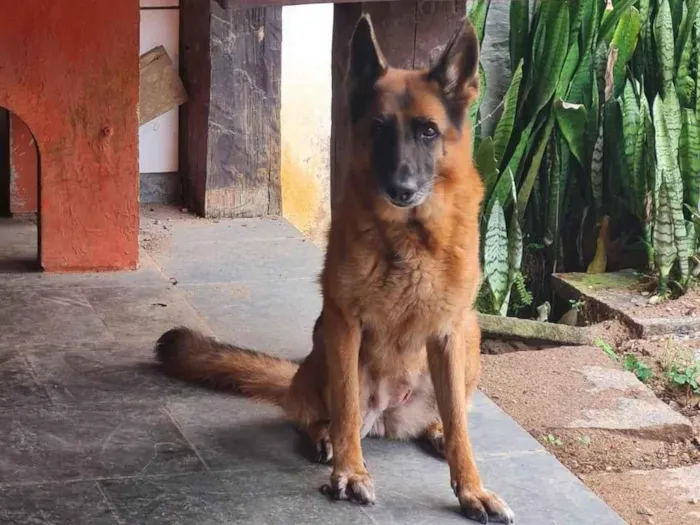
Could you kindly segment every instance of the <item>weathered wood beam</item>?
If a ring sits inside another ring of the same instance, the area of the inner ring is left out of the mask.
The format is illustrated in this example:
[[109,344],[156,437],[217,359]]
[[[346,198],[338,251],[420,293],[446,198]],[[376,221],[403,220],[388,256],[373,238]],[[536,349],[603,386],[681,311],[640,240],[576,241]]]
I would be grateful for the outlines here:
[[190,207],[200,215],[208,217],[249,217],[280,213],[280,130],[281,48],[281,7],[243,8],[231,7],[224,9],[215,3],[198,0],[182,0],[181,75],[190,100],[181,108],[181,158],[185,173],[183,189]]

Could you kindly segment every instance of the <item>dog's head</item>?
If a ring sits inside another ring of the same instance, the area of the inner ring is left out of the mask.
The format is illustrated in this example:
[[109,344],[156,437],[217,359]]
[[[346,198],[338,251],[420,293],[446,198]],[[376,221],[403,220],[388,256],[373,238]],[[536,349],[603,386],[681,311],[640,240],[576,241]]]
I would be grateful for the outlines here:
[[358,21],[351,40],[348,79],[348,89],[350,117],[354,130],[353,139],[360,142],[354,153],[368,156],[362,164],[368,166],[378,193],[395,207],[408,208],[419,206],[427,199],[440,176],[440,166],[466,144],[464,137],[470,133],[466,119],[467,109],[478,93],[479,42],[473,25],[466,19],[447,44],[440,57],[430,69],[414,71],[395,69],[390,67],[378,45],[369,15],[365,14]]

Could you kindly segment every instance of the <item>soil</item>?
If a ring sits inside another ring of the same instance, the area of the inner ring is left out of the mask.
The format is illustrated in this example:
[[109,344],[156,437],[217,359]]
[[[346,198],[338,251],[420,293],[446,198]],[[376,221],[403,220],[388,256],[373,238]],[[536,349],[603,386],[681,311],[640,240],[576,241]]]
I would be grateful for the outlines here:
[[[692,422],[695,435],[691,437],[657,436],[653,439],[627,432],[592,429],[562,428],[557,415],[572,407],[585,405],[591,391],[580,388],[572,376],[571,347],[559,350],[567,353],[567,358],[547,360],[545,366],[533,365],[541,353],[529,351],[548,349],[552,347],[530,347],[521,343],[486,340],[482,346],[483,371],[480,389],[538,440],[570,470],[592,489],[631,525],[677,525],[680,514],[669,513],[665,507],[671,504],[668,497],[649,498],[649,494],[659,492],[654,480],[662,473],[675,472],[668,469],[687,468],[700,464],[700,397],[687,395],[685,391],[670,385],[665,372],[670,363],[693,354],[694,348],[700,348],[700,340],[659,339],[654,341],[630,340],[629,333],[621,322],[608,321],[590,327],[615,349],[621,364],[627,354],[632,354],[651,368],[655,375],[645,383],[656,396]],[[559,384],[546,395],[542,395],[545,385]],[[588,354],[589,365],[599,366],[601,362]],[[556,391],[565,389],[565,400]]]

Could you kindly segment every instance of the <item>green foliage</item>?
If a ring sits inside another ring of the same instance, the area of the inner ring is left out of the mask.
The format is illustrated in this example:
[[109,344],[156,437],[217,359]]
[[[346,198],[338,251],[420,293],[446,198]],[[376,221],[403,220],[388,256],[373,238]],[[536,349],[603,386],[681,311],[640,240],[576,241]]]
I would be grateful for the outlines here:
[[560,438],[553,434],[548,434],[543,438],[546,443],[556,446],[563,446],[563,442]]
[[652,378],[654,374],[650,367],[648,367],[645,363],[641,361],[633,354],[627,354],[623,361],[624,368],[629,371],[634,373],[641,382],[645,382]]
[[598,338],[595,342],[596,346],[597,346],[610,358],[615,361],[617,361],[618,357],[613,348],[610,344],[602,339]]
[[700,395],[700,361],[696,361],[690,365],[680,365],[674,364],[667,372],[668,377],[671,382],[678,387],[684,388],[688,392],[696,395]]
[[[487,276],[480,296],[487,297],[491,309],[502,315],[517,313],[533,297],[522,285],[526,281],[537,282],[530,268],[522,269],[523,239],[543,247],[541,276],[557,271],[585,271],[593,255],[584,253],[585,240],[596,237],[595,225],[608,215],[612,229],[634,232],[631,241],[646,250],[646,271],[656,271],[660,297],[669,295],[669,283],[676,283],[683,292],[700,276],[700,16],[700,0],[536,0],[510,0],[510,43],[512,80],[504,96],[502,114],[491,137],[481,137],[477,128],[476,162],[487,186],[481,222],[482,258]],[[475,1],[469,12],[482,38],[489,0]],[[521,308],[510,305],[512,295]],[[548,298],[537,296],[538,303]]]

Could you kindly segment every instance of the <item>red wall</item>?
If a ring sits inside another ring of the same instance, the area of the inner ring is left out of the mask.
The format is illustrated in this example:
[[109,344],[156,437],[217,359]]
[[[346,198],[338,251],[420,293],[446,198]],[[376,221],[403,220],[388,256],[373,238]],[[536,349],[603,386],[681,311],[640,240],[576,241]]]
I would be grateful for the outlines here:
[[138,129],[137,114],[139,75],[139,0],[74,0],[16,2],[0,16],[0,104],[18,115],[30,128],[37,142],[40,157],[40,262],[46,271],[134,269],[138,261]]

